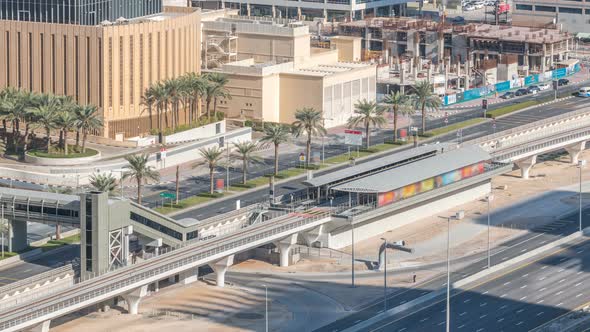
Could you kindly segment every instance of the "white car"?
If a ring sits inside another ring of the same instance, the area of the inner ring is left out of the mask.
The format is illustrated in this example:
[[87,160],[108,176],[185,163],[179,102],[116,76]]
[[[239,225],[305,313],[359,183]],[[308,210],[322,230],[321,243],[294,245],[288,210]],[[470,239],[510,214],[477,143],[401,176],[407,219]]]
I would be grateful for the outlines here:
[[474,6],[471,4],[465,4],[467,5],[463,6],[463,11],[473,11],[475,10],[475,6]]
[[550,88],[550,84],[544,83],[540,84],[539,83],[538,87],[540,91],[548,90]]
[[478,2],[474,4],[475,9],[480,9],[484,7],[484,3],[482,2]]

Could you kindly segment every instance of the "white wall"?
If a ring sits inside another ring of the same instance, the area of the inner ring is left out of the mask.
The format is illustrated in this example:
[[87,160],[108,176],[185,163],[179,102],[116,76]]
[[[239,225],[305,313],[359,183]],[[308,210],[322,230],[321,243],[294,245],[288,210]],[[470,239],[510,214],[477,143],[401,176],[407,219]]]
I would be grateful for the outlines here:
[[[174,144],[178,143],[210,138],[217,135],[225,133],[226,129],[226,120],[221,121],[209,124],[199,127],[177,133],[171,135],[165,136],[164,140],[165,144]],[[216,131],[217,124],[220,124],[220,128],[219,132]]]
[[[487,183],[481,185],[445,198],[418,207],[401,213],[389,216],[379,220],[374,221],[368,224],[360,225],[355,225],[355,241],[358,242],[384,233],[390,230],[396,229],[416,221],[436,214],[462,204],[473,201],[479,198],[483,197],[491,192],[491,184]],[[339,249],[351,245],[351,238],[350,229],[342,232],[328,234],[328,248]]]

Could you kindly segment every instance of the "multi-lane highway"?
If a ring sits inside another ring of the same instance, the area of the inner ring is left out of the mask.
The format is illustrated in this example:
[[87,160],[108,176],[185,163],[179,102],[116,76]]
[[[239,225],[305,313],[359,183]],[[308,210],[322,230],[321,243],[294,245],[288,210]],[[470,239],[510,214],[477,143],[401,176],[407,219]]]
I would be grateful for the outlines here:
[[[522,296],[528,296],[521,301],[524,306],[533,297],[526,294],[520,296],[515,300],[511,294],[519,294],[519,290],[538,292],[543,286],[534,288],[535,280],[529,279],[538,273],[526,270],[531,265],[523,266],[519,276],[518,269],[512,274],[508,274],[503,277],[502,286],[518,286],[518,290],[502,288],[494,289],[494,292],[504,292],[497,295],[498,299],[492,302],[493,294],[491,288],[482,290],[477,287],[467,291],[461,301],[453,299],[453,303],[464,303],[463,310],[451,308],[453,320],[477,321],[480,316],[492,314],[481,313],[478,317],[472,307],[476,301],[478,306],[483,303],[482,309],[492,303],[507,302],[511,301],[514,309]],[[578,213],[572,213],[562,219],[541,227],[534,229],[528,234],[505,243],[492,256],[492,265],[497,264],[573,233],[578,229]],[[549,269],[550,265],[557,266],[557,273],[563,273],[563,277],[557,280],[549,279],[558,284],[564,283],[568,280],[566,276],[573,273],[569,280],[577,282],[570,285],[575,288],[580,279],[590,277],[590,244],[587,240],[581,247],[574,250],[560,251],[557,263],[549,257],[534,264],[544,264],[538,269],[547,270],[548,274],[555,272],[553,268]],[[444,326],[438,326],[444,315],[443,308],[439,310],[440,303],[431,302],[433,309],[412,312],[406,316],[385,320],[373,326],[370,330],[387,331],[444,331]],[[387,302],[389,308],[403,304],[434,290],[446,287],[446,275],[441,275],[413,288],[394,289],[390,294]],[[381,298],[359,311],[316,330],[316,332],[341,331],[374,316],[383,311],[383,299]],[[542,310],[543,314],[534,317],[539,325],[579,305],[581,300],[590,301],[590,284],[587,284],[585,295],[574,294],[575,302],[563,300],[555,303],[555,311],[550,308]],[[453,271],[452,282],[486,269],[487,258],[483,258],[464,268]],[[503,327],[487,329],[485,323],[478,327],[473,324],[466,331],[476,331],[480,328],[490,331],[510,330]],[[583,223],[585,228],[590,225],[590,208],[583,211]],[[416,323],[425,323],[431,320],[429,324],[436,320],[435,326],[420,325]],[[462,331],[458,327],[466,323],[454,325],[453,331]],[[552,294],[550,290],[543,289],[544,294],[548,296]],[[508,318],[497,317],[500,324]],[[468,308],[472,311],[470,315],[463,314]],[[543,304],[546,300],[540,298],[536,300]],[[526,330],[531,326],[525,325],[522,330]],[[477,293],[481,290],[480,297],[476,298]],[[510,304],[502,303],[499,307]],[[491,311],[494,315],[497,308]],[[572,272],[575,267],[579,269]],[[534,301],[531,305],[538,304]],[[427,304],[420,307],[426,308]],[[517,320],[514,324],[521,323]],[[522,309],[518,307],[515,311]],[[560,306],[556,305],[563,302]]]
[[[590,301],[589,279],[590,275],[590,240],[585,240],[573,246],[558,248],[549,255],[531,263],[524,264],[515,269],[503,274],[487,278],[472,288],[455,290],[451,299],[451,331],[529,331]],[[433,305],[417,309],[413,312],[402,317],[377,323],[366,330],[371,331],[445,331],[446,303],[444,299],[437,299]]]

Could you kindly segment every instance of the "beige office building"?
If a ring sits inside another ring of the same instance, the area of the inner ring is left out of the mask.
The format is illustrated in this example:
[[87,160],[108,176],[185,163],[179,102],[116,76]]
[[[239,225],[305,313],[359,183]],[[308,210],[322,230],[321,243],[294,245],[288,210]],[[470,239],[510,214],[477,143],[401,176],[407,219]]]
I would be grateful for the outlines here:
[[305,107],[312,107],[323,112],[326,128],[343,125],[354,114],[354,105],[362,99],[376,100],[376,65],[358,62],[360,55],[360,38],[341,38],[336,44],[338,48],[331,49],[311,48],[308,27],[295,20],[220,16],[215,17],[211,14],[203,23],[204,58],[203,63],[207,70],[226,74],[229,78],[228,89],[233,98],[220,101],[218,108],[230,118],[287,123],[293,123],[296,110]]
[[165,7],[162,13],[133,19],[114,22],[104,22],[96,26],[0,20],[0,88],[10,86],[38,92],[70,96],[81,104],[93,104],[99,106],[105,121],[103,136],[119,140],[147,133],[150,128],[150,120],[141,103],[143,91],[152,83],[164,79],[176,77],[189,72],[200,72],[200,24],[200,10],[191,8]]

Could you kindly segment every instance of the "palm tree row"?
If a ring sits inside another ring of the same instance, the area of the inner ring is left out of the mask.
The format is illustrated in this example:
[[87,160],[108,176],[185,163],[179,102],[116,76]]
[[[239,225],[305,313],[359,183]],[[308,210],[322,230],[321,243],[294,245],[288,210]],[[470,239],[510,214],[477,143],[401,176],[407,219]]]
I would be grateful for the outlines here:
[[[28,148],[32,132],[37,128],[44,129],[47,141],[46,145],[47,153],[51,152],[51,132],[57,129],[59,133],[59,147],[63,150],[65,155],[69,154],[67,142],[68,132],[76,131],[76,147],[78,151],[80,144],[80,135],[82,135],[82,153],[86,150],[87,135],[102,128],[103,122],[95,105],[80,105],[74,102],[70,97],[47,94],[39,94],[8,87],[0,91],[0,118],[3,124],[5,143],[8,137],[7,124],[11,124],[12,132],[10,144],[16,153],[24,153]],[[24,123],[24,133],[21,131]]]
[[156,82],[146,89],[142,98],[142,102],[149,115],[150,129],[154,129],[154,125],[152,119],[154,112],[157,120],[156,127],[160,135],[164,128],[171,128],[176,129],[182,121],[181,116],[181,110],[184,110],[184,123],[191,124],[201,118],[201,102],[205,100],[207,119],[211,121],[211,103],[213,103],[213,112],[216,119],[217,117],[217,104],[218,100],[231,98],[227,89],[228,78],[224,75],[217,73],[207,73],[202,75],[198,75],[194,73],[189,73],[177,78]]

